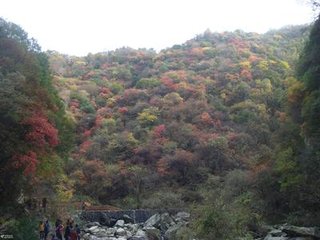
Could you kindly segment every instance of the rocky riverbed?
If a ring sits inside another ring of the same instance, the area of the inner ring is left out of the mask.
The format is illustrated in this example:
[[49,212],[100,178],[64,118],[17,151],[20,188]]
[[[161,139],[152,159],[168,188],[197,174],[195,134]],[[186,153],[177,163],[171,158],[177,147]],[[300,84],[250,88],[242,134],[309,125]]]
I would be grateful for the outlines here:
[[[170,214],[166,212],[162,213],[156,213],[143,222],[136,222],[137,219],[143,219],[141,218],[135,218],[126,214],[122,214],[112,215],[118,218],[109,218],[106,214],[99,217],[99,222],[94,222],[88,221],[84,224],[81,239],[88,240],[176,240],[181,233],[189,226],[190,214],[186,212],[179,212],[175,214]],[[259,240],[320,240],[320,228],[316,227],[300,227],[287,224],[282,225],[268,226],[262,227],[261,232],[257,233],[260,237],[254,239]],[[237,238],[237,240],[247,240],[243,238]]]
[[124,215],[122,219],[117,220],[113,226],[112,221],[105,221],[106,224],[102,224],[98,222],[90,222],[85,224],[83,228],[83,233],[81,239],[88,240],[157,240],[173,240],[177,239],[177,234],[189,225],[190,214],[186,212],[179,212],[173,216],[168,213],[157,213],[153,215],[143,223],[134,223],[134,220],[129,215]]

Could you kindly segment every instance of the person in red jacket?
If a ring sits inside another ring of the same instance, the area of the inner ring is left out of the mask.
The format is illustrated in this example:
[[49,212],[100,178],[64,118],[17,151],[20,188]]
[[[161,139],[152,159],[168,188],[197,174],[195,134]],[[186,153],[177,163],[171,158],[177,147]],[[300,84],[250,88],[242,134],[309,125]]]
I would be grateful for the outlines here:
[[70,237],[69,239],[72,240],[78,240],[78,235],[76,229],[72,226],[71,225],[70,232],[69,238]]

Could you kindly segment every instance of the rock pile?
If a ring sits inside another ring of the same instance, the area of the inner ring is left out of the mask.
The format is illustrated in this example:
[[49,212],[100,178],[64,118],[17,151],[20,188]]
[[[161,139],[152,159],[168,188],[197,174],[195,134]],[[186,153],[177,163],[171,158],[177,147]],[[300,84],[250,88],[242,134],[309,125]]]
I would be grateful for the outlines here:
[[113,226],[110,226],[110,223],[103,225],[97,222],[91,222],[86,224],[83,229],[83,233],[81,239],[88,240],[164,240],[175,240],[178,232],[188,225],[190,214],[186,212],[179,212],[173,216],[168,213],[156,214],[152,216],[146,221],[143,223],[133,223],[132,219],[128,216],[124,215],[123,219],[117,220]]
[[277,227],[273,226],[268,233],[268,235],[263,239],[266,240],[307,240],[320,239],[320,229],[316,227],[300,227],[289,225],[285,224],[287,225],[282,225]]

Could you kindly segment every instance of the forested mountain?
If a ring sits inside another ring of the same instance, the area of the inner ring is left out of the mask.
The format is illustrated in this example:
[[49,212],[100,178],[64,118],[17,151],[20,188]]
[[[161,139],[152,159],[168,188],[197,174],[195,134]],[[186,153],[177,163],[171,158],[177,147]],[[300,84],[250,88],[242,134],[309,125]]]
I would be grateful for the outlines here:
[[215,33],[208,30],[183,44],[162,50],[158,53],[151,49],[135,49],[127,48],[79,57],[64,55],[54,51],[42,52],[37,44],[18,26],[0,19],[0,125],[1,163],[0,180],[1,208],[7,213],[21,192],[26,196],[40,195],[44,192],[59,201],[85,200],[97,204],[110,204],[123,208],[183,208],[191,210],[195,218],[185,236],[199,236],[203,239],[233,239],[240,236],[250,238],[263,222],[276,222],[287,221],[298,224],[310,225],[319,223],[319,191],[318,187],[319,143],[319,26],[319,20],[312,26],[291,26],[261,34],[240,31]]
[[[18,26],[0,19],[0,152],[0,200],[1,222],[9,223],[6,218],[11,215],[24,214],[17,201],[18,197],[31,196],[47,185],[50,192],[59,189],[60,179],[64,174],[63,166],[73,142],[72,121],[65,116],[64,105],[51,83],[51,77],[46,53],[41,52],[40,48],[34,39],[29,39],[27,34]],[[35,236],[30,232],[31,239]]]
[[[78,194],[88,195],[102,203],[110,203],[121,206],[151,208],[172,207],[205,206],[216,205],[210,214],[227,206],[221,217],[223,222],[232,215],[245,225],[261,216],[277,220],[297,211],[300,199],[289,188],[303,182],[296,170],[296,163],[287,162],[287,149],[283,145],[295,147],[304,143],[300,136],[299,124],[291,122],[291,115],[300,115],[300,109],[292,107],[293,101],[301,103],[302,83],[296,80],[296,70],[297,62],[309,32],[309,26],[295,26],[272,31],[265,34],[247,33],[241,31],[218,33],[207,31],[181,45],[177,45],[157,53],[153,50],[124,48],[104,53],[92,54],[82,58],[63,55],[56,52],[49,52],[50,64],[55,74],[54,83],[68,108],[68,112],[77,123],[77,146],[69,163],[67,170]],[[236,231],[247,229],[242,224]],[[201,229],[204,235],[210,229]]]

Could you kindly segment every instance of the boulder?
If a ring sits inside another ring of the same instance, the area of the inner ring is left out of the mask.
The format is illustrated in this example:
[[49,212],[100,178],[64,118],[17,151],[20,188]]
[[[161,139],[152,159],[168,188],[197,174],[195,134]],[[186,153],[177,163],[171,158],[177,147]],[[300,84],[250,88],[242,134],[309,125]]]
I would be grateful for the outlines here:
[[112,218],[111,218],[110,222],[110,226],[108,227],[112,227],[116,224],[117,220],[118,219]]
[[169,230],[169,227],[175,224],[175,223],[171,216],[167,213],[163,213],[162,215],[161,213],[159,225],[156,227],[158,228],[163,232],[165,232],[168,228]]
[[129,231],[126,231],[126,237],[128,238],[133,236],[135,234]]
[[145,237],[141,237],[133,236],[134,237],[129,237],[128,240],[149,240]]
[[125,228],[132,233],[133,233],[133,235],[136,233],[139,228],[139,224],[125,224]]
[[161,239],[161,235],[160,230],[154,227],[145,227],[144,229],[148,239],[151,240],[159,240]]
[[91,235],[89,239],[90,240],[119,240],[117,238],[113,237],[98,237]]
[[279,229],[273,229],[267,234],[270,235],[272,237],[287,237],[287,234],[282,231]]
[[103,213],[101,213],[99,219],[99,223],[104,226],[112,227],[113,225],[112,220],[107,214]]
[[176,222],[185,221],[189,221],[190,217],[190,213],[184,212],[178,212],[175,216],[175,218],[174,216]]
[[107,230],[100,228],[93,234],[97,237],[107,237],[108,235]]
[[144,231],[140,229],[139,228],[133,237],[145,239],[148,239],[145,231]]
[[175,240],[176,239],[176,235],[179,230],[186,226],[186,223],[180,222],[170,227],[165,233],[165,239],[171,240]]
[[268,235],[263,239],[266,240],[289,240],[289,238],[287,237],[274,237],[270,235]]
[[128,215],[126,214],[124,214],[122,218],[123,218],[123,219],[126,224],[130,223],[134,223],[134,219]]
[[101,239],[93,235],[90,235],[89,240],[101,240]]
[[82,237],[83,240],[89,240],[90,238],[90,234],[89,233],[85,233]]
[[148,219],[144,224],[145,227],[156,227],[156,229],[159,225],[161,221],[161,215],[157,213],[158,214],[155,214]]
[[91,227],[85,230],[88,230],[84,232],[90,232],[88,233],[94,234],[100,230],[100,227],[98,226],[93,226]]
[[115,224],[116,227],[124,227],[125,222],[123,221],[125,220],[118,220]]
[[86,224],[85,227],[88,228],[95,226],[100,226],[101,228],[101,224],[98,222],[90,222]]
[[320,229],[316,227],[300,227],[289,225],[285,225],[283,226],[282,226],[281,230],[286,233],[291,237],[311,237],[319,239],[320,237]]
[[116,228],[107,228],[106,231],[107,236],[109,237],[113,237],[115,234],[117,230]]
[[116,231],[116,235],[119,236],[124,237],[122,236],[126,236],[126,230],[122,228],[118,228]]

